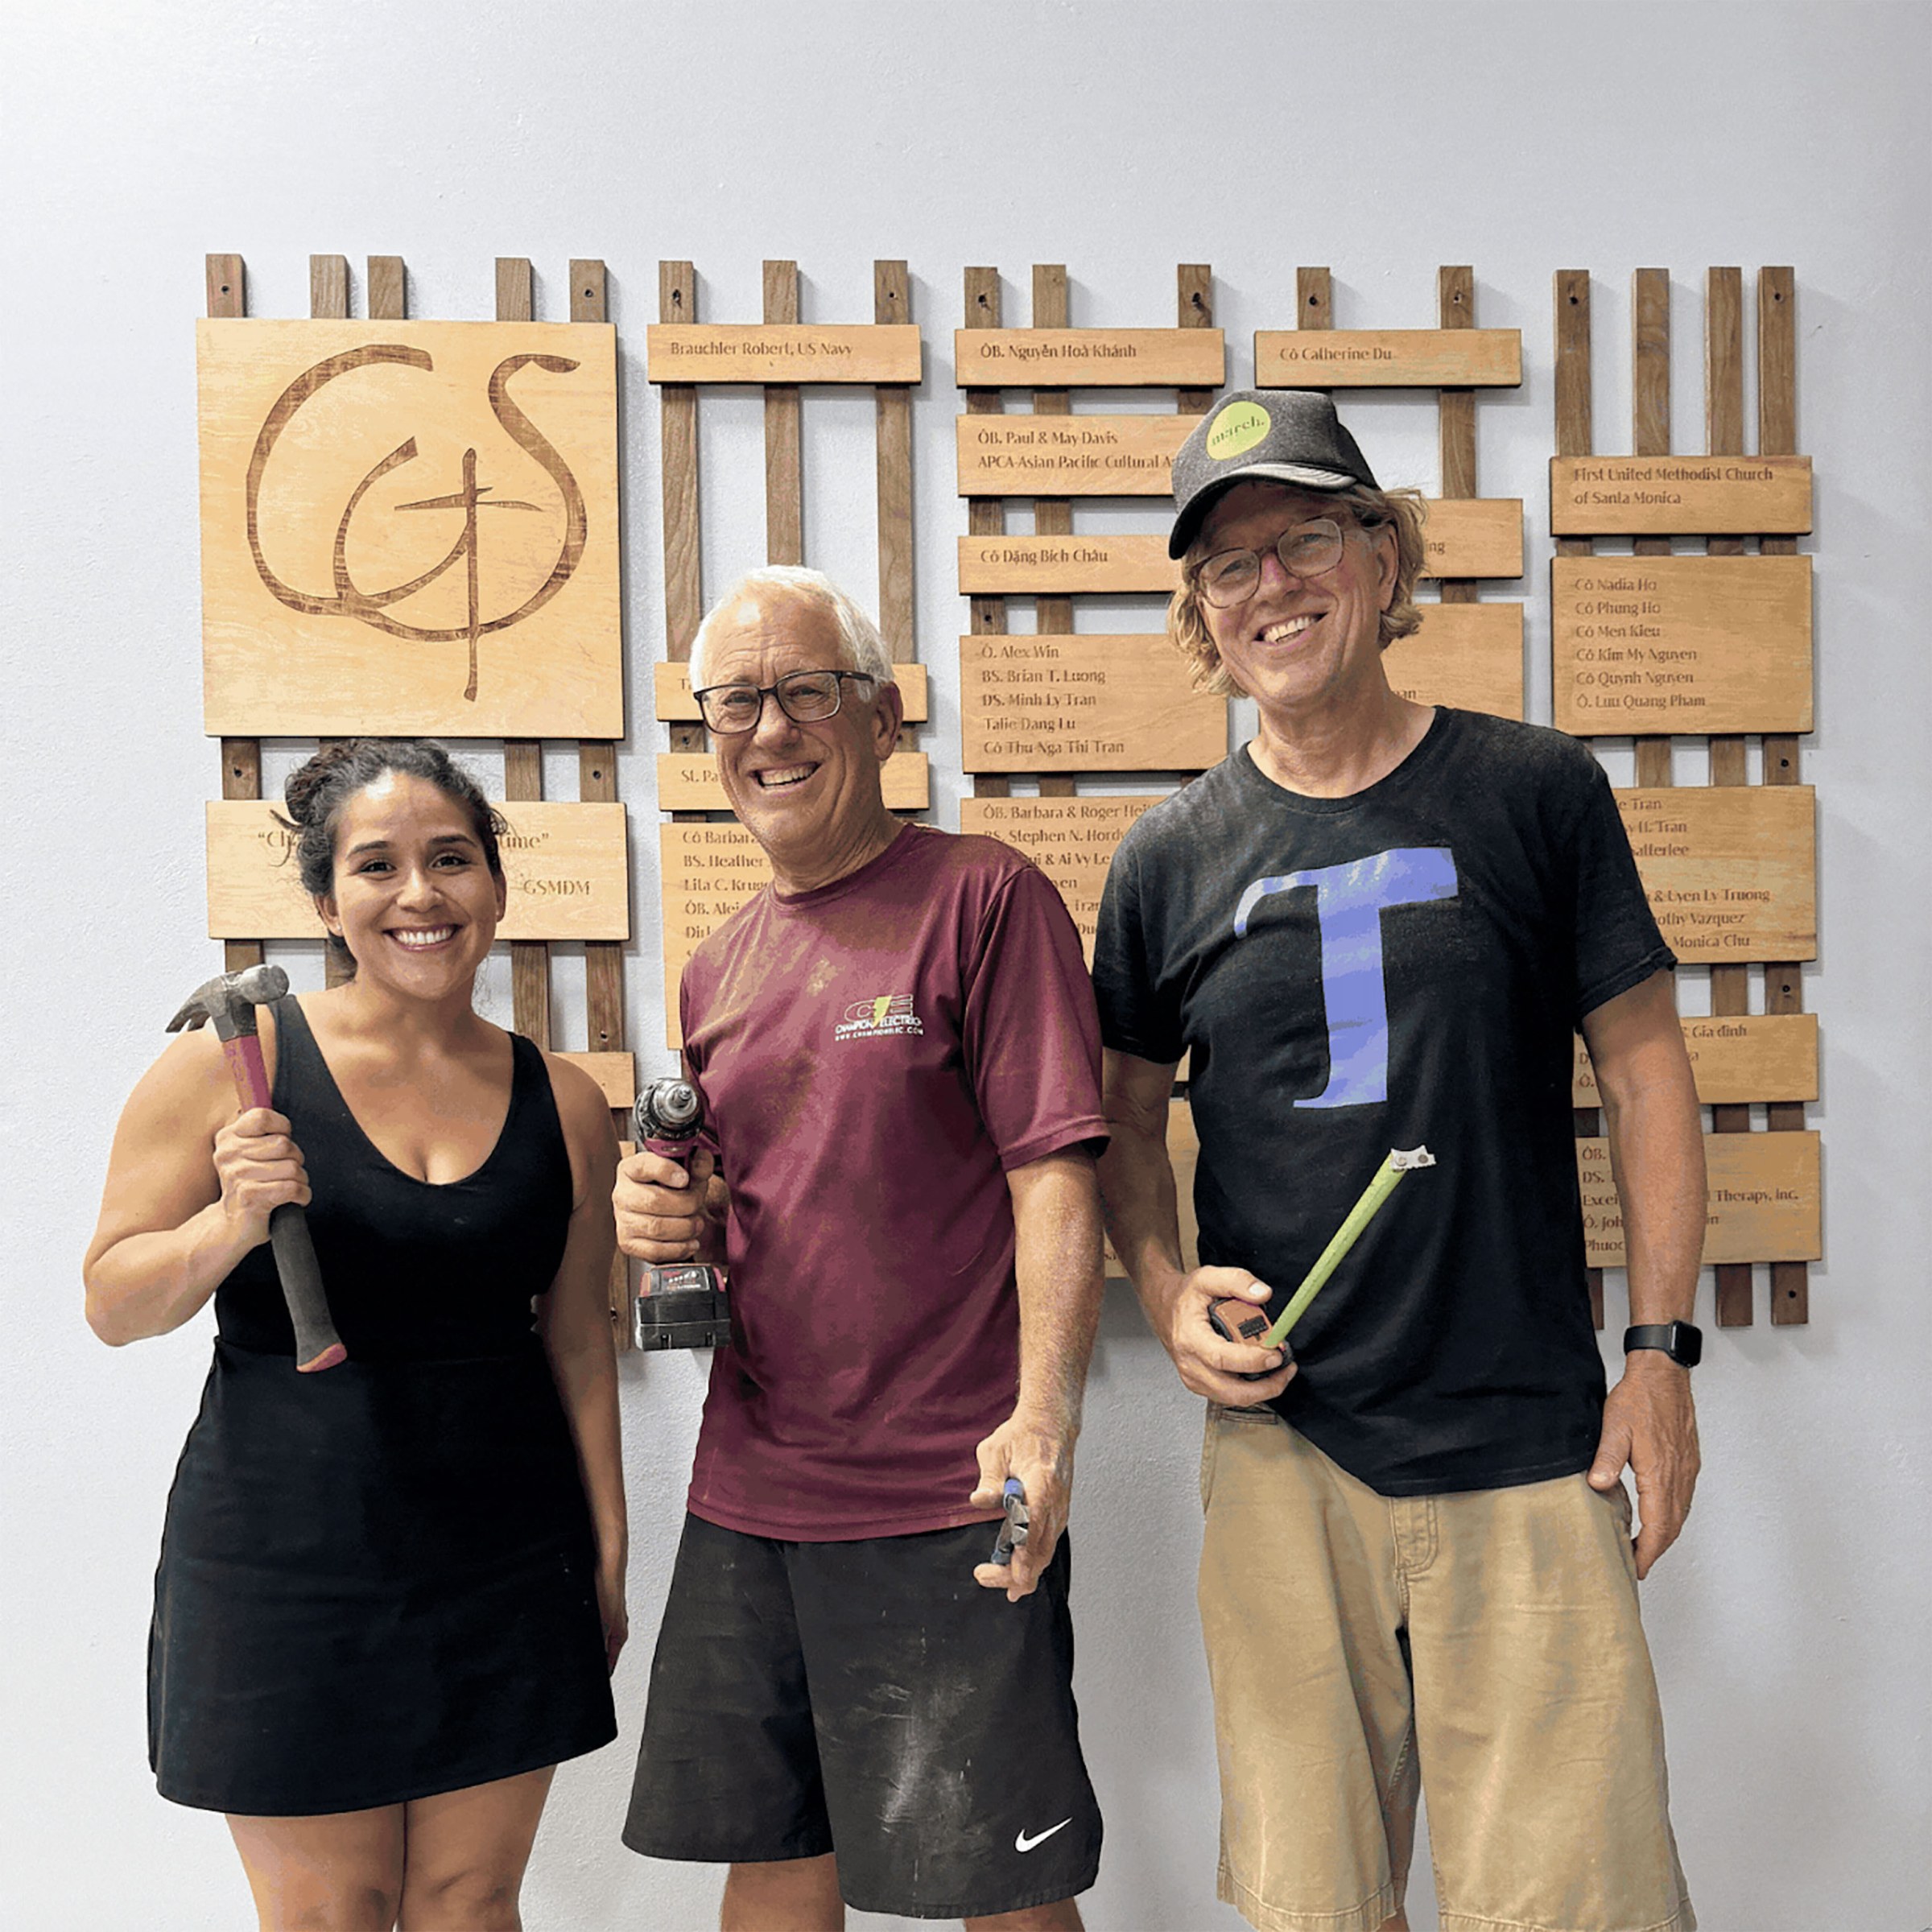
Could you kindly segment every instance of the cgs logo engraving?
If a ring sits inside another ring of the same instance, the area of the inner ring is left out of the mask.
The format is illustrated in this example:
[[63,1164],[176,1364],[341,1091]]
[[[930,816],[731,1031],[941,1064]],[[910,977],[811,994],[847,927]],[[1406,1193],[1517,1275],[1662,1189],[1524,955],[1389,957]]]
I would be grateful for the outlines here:
[[915,1013],[911,993],[875,996],[849,1005],[835,1032],[835,1039],[842,1040],[898,1034],[923,1035],[923,1024]]

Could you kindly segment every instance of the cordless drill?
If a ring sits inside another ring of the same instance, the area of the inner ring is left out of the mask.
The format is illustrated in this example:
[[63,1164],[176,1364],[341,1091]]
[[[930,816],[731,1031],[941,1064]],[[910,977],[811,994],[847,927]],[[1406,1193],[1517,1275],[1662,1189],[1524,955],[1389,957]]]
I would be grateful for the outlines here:
[[[656,1349],[718,1347],[729,1340],[729,1311],[720,1270],[707,1263],[696,1262],[643,1265],[632,1307],[631,1337],[636,1348]],[[702,1124],[702,1102],[697,1090],[685,1080],[667,1079],[654,1082],[640,1091],[634,1106],[635,1136],[641,1149],[688,1166]]]

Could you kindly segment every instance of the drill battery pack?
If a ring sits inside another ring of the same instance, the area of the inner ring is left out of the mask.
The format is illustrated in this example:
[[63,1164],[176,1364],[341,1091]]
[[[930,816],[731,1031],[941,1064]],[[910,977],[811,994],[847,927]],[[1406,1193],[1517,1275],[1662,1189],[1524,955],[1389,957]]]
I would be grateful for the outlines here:
[[716,1269],[709,1265],[695,1263],[667,1267],[647,1267],[643,1270],[639,1290],[630,1305],[633,1345],[641,1350],[713,1348],[729,1341],[729,1307]]

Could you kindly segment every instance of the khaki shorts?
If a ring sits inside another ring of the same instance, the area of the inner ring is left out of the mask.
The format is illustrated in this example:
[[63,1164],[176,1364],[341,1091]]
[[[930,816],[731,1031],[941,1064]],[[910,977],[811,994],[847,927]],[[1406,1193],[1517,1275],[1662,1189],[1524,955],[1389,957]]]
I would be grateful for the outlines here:
[[1199,1596],[1215,1702],[1223,1807],[1219,1895],[1264,1932],[1377,1932],[1403,1903],[1419,1789],[1425,1789],[1443,1932],[1690,1932],[1695,1925],[1669,1824],[1661,1711],[1639,1618],[1627,1496],[1592,1492],[1582,1475],[1496,1491],[1387,1499],[1346,1474],[1270,1411],[1209,1406],[1201,1479],[1207,1519]]

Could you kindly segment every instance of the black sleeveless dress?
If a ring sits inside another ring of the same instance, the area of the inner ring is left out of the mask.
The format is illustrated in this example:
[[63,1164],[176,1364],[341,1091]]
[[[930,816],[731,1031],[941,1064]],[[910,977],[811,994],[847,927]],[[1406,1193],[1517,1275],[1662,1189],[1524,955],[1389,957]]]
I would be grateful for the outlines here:
[[387,1161],[354,1121],[294,999],[279,1002],[274,1106],[289,1117],[314,1193],[308,1216],[331,1310],[350,1359],[335,1369],[301,1376],[270,1248],[254,1249],[217,1289],[215,1359],[168,1501],[150,1648],[150,1757],[163,1796],[188,1806],[245,1814],[306,1815],[383,1806],[510,1776],[597,1749],[617,1734],[595,1592],[595,1543],[569,1430],[533,1320],[532,1298],[547,1291],[563,1255],[572,1197],[568,1154],[541,1053],[517,1036],[510,1108],[497,1146],[477,1173],[447,1186],[419,1182]]

